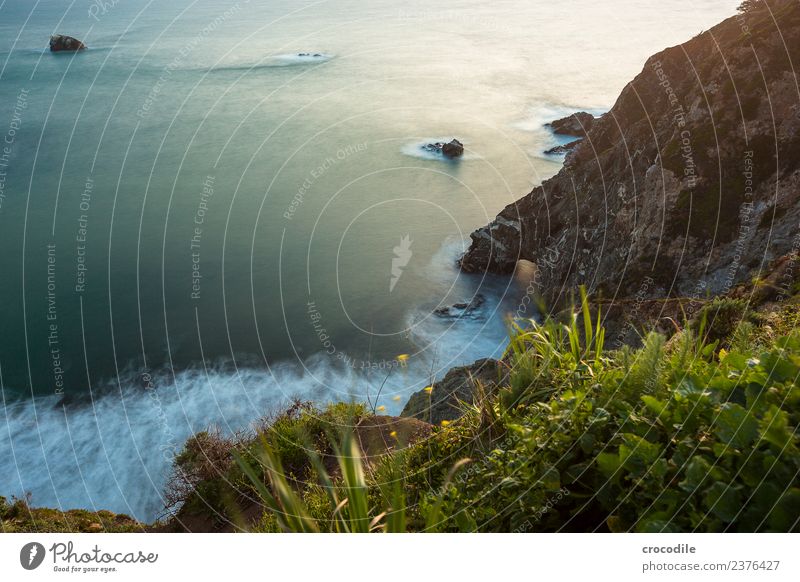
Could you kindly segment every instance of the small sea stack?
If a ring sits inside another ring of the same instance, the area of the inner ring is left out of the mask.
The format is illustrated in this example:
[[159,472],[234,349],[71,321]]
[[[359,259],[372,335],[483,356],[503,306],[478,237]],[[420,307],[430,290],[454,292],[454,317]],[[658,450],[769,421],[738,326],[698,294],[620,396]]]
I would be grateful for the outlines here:
[[51,52],[74,52],[84,50],[88,47],[83,42],[71,36],[57,34],[50,37],[49,46]]
[[424,146],[425,150],[436,153],[440,153],[444,156],[451,159],[463,156],[464,150],[464,146],[459,140],[454,138],[449,142],[441,142],[431,143]]

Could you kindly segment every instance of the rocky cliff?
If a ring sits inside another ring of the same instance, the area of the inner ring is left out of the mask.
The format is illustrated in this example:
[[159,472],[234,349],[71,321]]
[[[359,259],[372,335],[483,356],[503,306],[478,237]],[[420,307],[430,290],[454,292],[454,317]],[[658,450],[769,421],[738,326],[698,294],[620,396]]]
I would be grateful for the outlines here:
[[664,50],[648,59],[639,75],[625,87],[612,109],[594,122],[585,139],[567,156],[563,170],[521,199],[505,208],[492,223],[472,233],[472,244],[460,262],[463,271],[510,273],[521,258],[536,264],[535,289],[553,302],[581,283],[607,297],[700,296],[727,292],[736,284],[758,275],[773,259],[800,249],[800,135],[800,86],[795,71],[800,69],[800,3],[795,0],[765,0],[681,45]]

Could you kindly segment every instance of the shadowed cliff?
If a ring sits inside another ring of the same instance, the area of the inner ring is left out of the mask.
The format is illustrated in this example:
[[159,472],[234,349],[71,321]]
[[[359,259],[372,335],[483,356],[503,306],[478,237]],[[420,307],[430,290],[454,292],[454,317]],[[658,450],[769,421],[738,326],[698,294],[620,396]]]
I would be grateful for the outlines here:
[[586,138],[567,156],[563,170],[521,199],[505,208],[492,223],[474,232],[471,245],[459,264],[467,272],[511,272],[520,258],[536,263],[536,290],[553,303],[580,284],[611,297],[721,294],[765,270],[771,261],[798,249],[800,158],[800,90],[794,68],[800,63],[800,3],[792,0],[765,0],[681,45],[664,50],[648,59],[639,75],[624,88],[613,108],[594,123]]

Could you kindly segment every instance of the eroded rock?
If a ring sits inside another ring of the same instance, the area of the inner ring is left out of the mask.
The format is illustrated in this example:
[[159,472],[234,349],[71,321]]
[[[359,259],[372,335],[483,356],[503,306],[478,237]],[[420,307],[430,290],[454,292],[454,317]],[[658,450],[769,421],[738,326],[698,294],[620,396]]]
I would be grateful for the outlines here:
[[83,42],[73,37],[65,35],[56,34],[50,37],[49,46],[51,52],[73,52],[83,50],[87,48]]

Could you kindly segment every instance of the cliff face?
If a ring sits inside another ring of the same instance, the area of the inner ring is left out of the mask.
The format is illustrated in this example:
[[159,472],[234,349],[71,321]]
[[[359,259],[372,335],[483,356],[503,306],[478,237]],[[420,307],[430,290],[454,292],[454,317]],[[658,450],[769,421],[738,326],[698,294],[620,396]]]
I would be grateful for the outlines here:
[[472,243],[460,263],[464,271],[510,273],[520,258],[536,263],[535,289],[553,302],[581,283],[608,296],[698,296],[729,291],[732,286],[755,275],[773,259],[800,249],[800,81],[794,71],[800,72],[800,3],[795,0],[765,0],[752,10],[729,19],[681,45],[664,50],[650,58],[639,75],[625,87],[612,109],[594,123],[586,138],[566,158],[564,169],[520,200],[506,207],[492,223],[472,233]]

